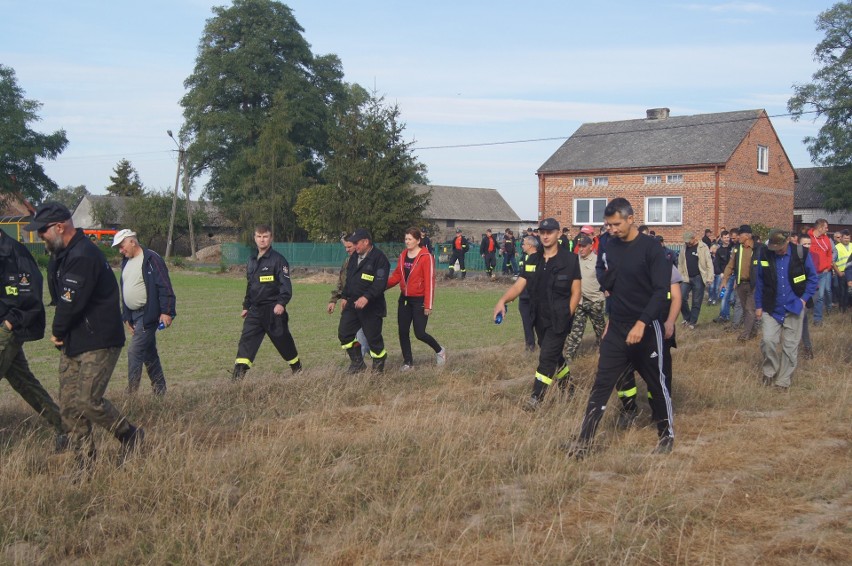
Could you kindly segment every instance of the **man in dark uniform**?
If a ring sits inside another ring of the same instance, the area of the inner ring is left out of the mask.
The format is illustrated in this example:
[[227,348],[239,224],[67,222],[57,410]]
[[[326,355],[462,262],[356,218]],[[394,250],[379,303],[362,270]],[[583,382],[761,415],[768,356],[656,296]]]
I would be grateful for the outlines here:
[[385,254],[373,245],[371,235],[366,229],[360,228],[355,231],[348,240],[355,245],[355,251],[348,264],[346,280],[341,296],[342,300],[342,310],[338,333],[341,346],[349,355],[351,363],[347,373],[358,373],[366,369],[360,347],[356,339],[357,329],[362,328],[369,343],[374,372],[383,372],[387,357],[382,334],[383,319],[387,313],[386,303],[384,295],[390,270],[390,264]]
[[81,229],[75,229],[68,209],[60,203],[48,202],[41,205],[31,223],[26,226],[26,231],[37,231],[49,251],[55,254],[55,265],[48,275],[55,280],[58,300],[52,327],[51,341],[60,351],[59,375],[61,415],[82,471],[89,469],[96,455],[91,424],[97,424],[115,435],[121,444],[122,458],[139,447],[144,439],[144,429],[133,426],[108,400],[103,397],[125,341],[120,305],[119,287],[116,278],[99,247],[86,237]]
[[45,334],[45,310],[42,300],[43,278],[36,262],[26,247],[0,230],[0,276],[2,280],[0,287],[0,352],[0,379],[5,377],[14,390],[56,430],[56,451],[64,449],[68,441],[62,422],[58,406],[30,370],[23,349],[23,342],[40,340]]
[[486,275],[491,278],[495,278],[494,271],[496,267],[496,256],[499,246],[496,240],[493,236],[491,229],[487,229],[485,234],[482,239],[480,245],[480,254],[484,260]]
[[259,253],[249,258],[247,266],[247,288],[241,317],[245,319],[233,373],[234,381],[243,378],[247,370],[251,368],[256,354],[265,335],[268,335],[278,352],[289,365],[294,374],[302,369],[295,343],[288,326],[289,316],[285,309],[292,297],[292,288],[289,265],[285,257],[272,248],[272,231],[268,225],[259,225],[255,228],[254,239]]
[[448,276],[453,279],[454,275],[454,266],[457,260],[459,263],[459,267],[463,280],[466,276],[465,261],[465,255],[469,247],[469,241],[463,236],[461,228],[457,228],[455,237],[451,243],[451,256],[449,262],[449,271]]
[[[526,287],[518,297],[518,308],[521,318],[525,341],[525,349],[530,352],[535,351],[535,333],[531,308],[531,303],[528,290]],[[526,265],[537,265],[539,258],[538,240],[532,236],[524,236],[521,241],[522,251],[521,260],[519,264],[519,273],[523,273],[526,269]]]
[[506,304],[519,296],[527,288],[531,303],[531,311],[540,349],[539,360],[532,394],[524,409],[533,412],[540,405],[548,387],[555,379],[561,388],[566,386],[569,369],[563,356],[564,343],[571,329],[572,318],[581,298],[581,273],[577,256],[558,244],[559,224],[554,218],[547,218],[540,222],[539,233],[543,246],[538,263],[526,263],[520,277],[496,303],[493,315],[496,321],[497,314],[506,312]]
[[672,268],[656,239],[638,232],[632,207],[625,198],[615,198],[607,206],[603,214],[612,237],[605,249],[607,269],[600,281],[603,289],[612,296],[610,319],[601,343],[597,374],[587,405],[578,441],[565,446],[570,455],[580,458],[586,455],[613,390],[620,376],[632,365],[646,382],[657,424],[659,440],[655,453],[667,453],[672,450],[674,438],[672,402],[666,383],[663,343],[665,333],[664,326],[669,314],[669,295]]

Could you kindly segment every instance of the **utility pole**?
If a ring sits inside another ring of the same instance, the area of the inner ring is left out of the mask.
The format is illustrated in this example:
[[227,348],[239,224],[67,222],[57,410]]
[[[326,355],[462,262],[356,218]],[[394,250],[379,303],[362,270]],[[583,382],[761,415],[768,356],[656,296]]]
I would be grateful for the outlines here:
[[192,211],[190,195],[191,191],[191,182],[189,168],[185,163],[184,168],[184,189],[186,196],[186,206],[188,223],[191,254],[190,258],[194,260],[196,252],[196,244],[194,236],[194,232]]
[[171,130],[167,130],[167,134],[175,142],[178,147],[179,154],[178,158],[176,178],[174,188],[173,202],[172,204],[169,228],[167,240],[167,245],[165,255],[165,259],[169,258],[172,250],[173,242],[173,234],[175,221],[178,191],[180,179],[181,167],[184,161],[185,150],[182,145],[177,142]]

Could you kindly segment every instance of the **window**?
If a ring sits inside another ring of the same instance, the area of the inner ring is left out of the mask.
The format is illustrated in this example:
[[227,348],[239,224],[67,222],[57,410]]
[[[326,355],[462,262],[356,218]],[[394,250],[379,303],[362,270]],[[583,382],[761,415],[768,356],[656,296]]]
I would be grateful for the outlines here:
[[645,178],[645,184],[659,184],[663,181],[661,175],[646,175]]
[[646,224],[682,224],[682,197],[647,197],[645,202],[646,206]]
[[586,178],[574,178],[573,182],[573,186],[577,187],[584,186],[588,186],[588,179]]
[[604,210],[607,204],[607,198],[588,198],[584,199],[574,199],[574,219],[573,224],[578,225],[588,224],[597,225],[603,224],[604,220]]
[[757,166],[757,172],[768,173],[768,147],[758,145]]
[[681,174],[671,174],[666,176],[666,182],[670,184],[675,183],[683,183],[683,175]]
[[446,227],[451,228],[455,227],[455,220],[447,220],[446,223]]
[[608,177],[594,177],[593,184],[595,186],[608,186]]

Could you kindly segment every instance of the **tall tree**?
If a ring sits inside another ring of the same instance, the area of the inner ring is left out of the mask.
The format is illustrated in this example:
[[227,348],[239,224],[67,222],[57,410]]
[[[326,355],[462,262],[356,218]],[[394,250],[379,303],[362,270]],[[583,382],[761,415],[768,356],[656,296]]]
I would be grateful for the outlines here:
[[265,122],[276,113],[275,105],[285,102],[289,125],[287,130],[278,134],[293,146],[296,161],[304,163],[306,176],[316,176],[328,146],[327,126],[335,106],[344,101],[346,92],[339,60],[335,55],[315,56],[302,35],[304,31],[286,5],[270,0],[235,0],[231,6],[213,8],[214,16],[206,22],[193,73],[184,82],[187,92],[181,101],[185,119],[183,134],[190,140],[189,157],[193,175],[208,172],[210,176],[205,191],[225,210],[237,211],[245,196],[246,180],[257,173],[258,161],[251,161],[252,150],[260,141]]
[[328,183],[307,189],[299,195],[296,212],[300,222],[314,239],[331,239],[357,227],[367,227],[377,241],[400,240],[408,227],[422,223],[424,211],[429,201],[429,195],[417,193],[412,187],[413,183],[425,180],[426,167],[412,154],[412,143],[403,139],[404,124],[399,121],[399,108],[395,105],[385,105],[384,99],[373,94],[360,105],[342,116],[338,127],[331,136],[331,151],[323,173]]
[[71,186],[69,185],[62,188],[47,192],[45,200],[60,202],[73,211],[84,197],[90,194],[85,185]]
[[35,202],[39,202],[46,192],[59,188],[54,181],[47,176],[39,160],[43,159],[52,160],[59,156],[68,144],[65,131],[60,129],[51,134],[43,134],[31,130],[30,124],[40,119],[37,112],[42,106],[38,101],[25,99],[23,90],[18,86],[14,70],[0,64],[0,194],[18,193]]
[[788,109],[796,121],[806,112],[813,112],[816,118],[822,117],[826,120],[816,136],[809,136],[804,139],[814,163],[832,168],[820,188],[826,198],[824,207],[829,210],[852,209],[852,1],[838,3],[817,17],[816,26],[818,30],[825,32],[825,38],[816,45],[813,58],[822,65],[812,77],[812,82],[793,86],[795,95],[788,101]]
[[114,175],[110,176],[111,184],[106,187],[107,192],[115,196],[139,196],[144,194],[144,187],[139,177],[138,173],[128,159],[121,159],[114,169]]

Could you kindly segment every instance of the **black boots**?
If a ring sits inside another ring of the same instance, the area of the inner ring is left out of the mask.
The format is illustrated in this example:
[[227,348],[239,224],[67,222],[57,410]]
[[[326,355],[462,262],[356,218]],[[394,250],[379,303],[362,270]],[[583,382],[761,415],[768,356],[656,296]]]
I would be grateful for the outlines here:
[[245,375],[246,371],[249,369],[247,365],[239,363],[235,365],[233,370],[232,379],[234,381],[238,381],[242,379]]
[[350,358],[351,362],[347,372],[349,374],[356,374],[365,371],[367,367],[362,356],[360,344],[356,344],[349,348],[347,352]]

